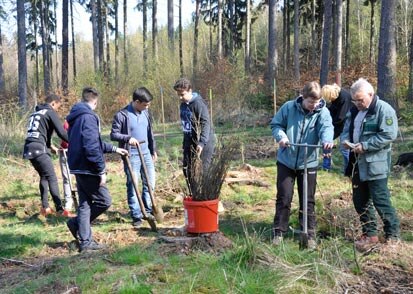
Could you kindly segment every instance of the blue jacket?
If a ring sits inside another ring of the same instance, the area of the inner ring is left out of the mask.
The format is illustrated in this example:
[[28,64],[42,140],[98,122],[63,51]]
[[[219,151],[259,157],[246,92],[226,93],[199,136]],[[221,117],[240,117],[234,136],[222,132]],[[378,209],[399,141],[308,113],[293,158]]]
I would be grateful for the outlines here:
[[[394,109],[389,104],[384,101],[380,100],[378,96],[375,96],[372,101],[369,107],[366,115],[363,121],[359,141],[363,147],[364,153],[357,156],[358,160],[359,176],[361,181],[368,181],[387,178],[390,172],[391,160],[391,144],[397,137],[398,126],[397,117]],[[340,138],[343,142],[347,140],[353,143],[354,120],[359,110],[354,106],[347,115],[347,119],[344,128],[343,132]],[[357,159],[352,151],[350,154],[350,161],[346,171],[346,176],[352,176],[352,169]]]
[[[302,107],[302,95],[294,100],[286,102],[279,110],[273,118],[270,125],[274,139],[278,142],[284,138],[288,138],[289,143],[315,145],[333,142],[333,138],[334,130],[331,117],[323,98],[316,110],[311,113],[306,112]],[[292,146],[291,147],[281,148],[278,149],[277,160],[284,165],[293,170],[300,170],[304,169],[304,148]],[[307,168],[314,168],[318,166],[318,148],[308,148],[307,163]]]
[[[116,113],[113,119],[111,132],[110,137],[112,141],[118,141],[119,147],[127,149],[130,151],[130,147],[128,143],[131,137],[129,125],[128,106],[127,106],[122,109]],[[156,143],[153,132],[152,120],[150,114],[148,110],[143,111],[148,120],[148,128],[147,132],[148,142],[148,147],[151,155],[154,155],[156,151]]]
[[105,173],[105,162],[104,153],[115,152],[117,148],[111,144],[102,141],[100,134],[100,123],[97,115],[87,103],[81,102],[73,106],[67,118],[69,125],[68,135],[69,137],[68,158],[68,162],[71,173],[76,174],[86,174],[98,176]]

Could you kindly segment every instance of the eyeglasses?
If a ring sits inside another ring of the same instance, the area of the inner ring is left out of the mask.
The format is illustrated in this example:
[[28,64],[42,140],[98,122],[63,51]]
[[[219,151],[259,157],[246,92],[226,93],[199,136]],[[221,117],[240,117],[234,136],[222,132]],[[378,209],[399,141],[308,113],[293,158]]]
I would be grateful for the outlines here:
[[357,104],[355,103],[360,103],[364,102],[364,101],[363,97],[362,99],[354,99],[350,100],[353,102],[351,103]]

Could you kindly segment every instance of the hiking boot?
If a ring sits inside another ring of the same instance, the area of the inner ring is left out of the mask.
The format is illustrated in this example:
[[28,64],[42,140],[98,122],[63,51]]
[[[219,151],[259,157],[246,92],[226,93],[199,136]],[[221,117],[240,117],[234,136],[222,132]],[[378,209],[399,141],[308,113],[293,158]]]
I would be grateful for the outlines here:
[[148,220],[147,221],[151,220],[155,220],[155,218],[151,213],[147,213],[146,218],[145,216],[141,218],[144,220]]
[[45,217],[49,215],[55,214],[54,213],[54,211],[49,207],[45,208],[42,208],[40,212],[41,215]]
[[277,246],[281,245],[283,242],[283,236],[279,235],[275,235],[272,241],[272,245]]
[[58,212],[59,215],[63,217],[66,217],[71,218],[76,217],[76,214],[73,213],[65,209],[63,210]]
[[317,243],[315,239],[311,238],[309,239],[308,240],[308,245],[307,249],[312,250],[316,250],[317,248]]
[[142,225],[143,224],[142,220],[134,220],[132,223],[133,228],[135,229],[139,229]]
[[103,244],[100,244],[93,240],[92,241],[89,245],[82,247],[80,247],[79,252],[83,253],[87,252],[100,250],[108,248],[107,247],[107,246]]
[[77,240],[78,240],[78,227],[77,223],[76,223],[74,218],[71,218],[66,222],[67,226],[73,237]]
[[375,247],[379,242],[378,236],[367,236],[363,235],[358,241],[355,241],[355,245],[356,249],[360,252],[365,252]]

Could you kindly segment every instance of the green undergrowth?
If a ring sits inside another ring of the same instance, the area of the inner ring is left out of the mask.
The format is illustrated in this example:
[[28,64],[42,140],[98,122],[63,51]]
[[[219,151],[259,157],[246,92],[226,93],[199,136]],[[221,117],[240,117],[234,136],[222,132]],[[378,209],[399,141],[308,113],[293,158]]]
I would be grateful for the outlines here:
[[[45,218],[39,215],[40,205],[37,175],[29,163],[11,154],[0,158],[0,263],[0,293],[61,293],[76,288],[86,293],[340,293],[368,273],[364,266],[380,258],[380,254],[365,256],[355,253],[352,240],[361,233],[351,200],[351,184],[341,173],[341,160],[337,151],[333,170],[329,172],[319,171],[317,184],[316,205],[318,228],[318,251],[300,250],[298,244],[298,202],[296,189],[291,209],[290,224],[291,228],[279,247],[271,246],[271,229],[274,215],[276,191],[275,187],[276,175],[275,158],[243,159],[237,155],[231,165],[231,171],[242,171],[245,163],[253,167],[253,171],[246,174],[247,178],[256,181],[251,184],[225,184],[220,197],[226,209],[220,216],[220,231],[233,242],[234,246],[221,252],[185,251],[167,251],[164,243],[160,242],[156,233],[150,232],[147,226],[138,232],[131,229],[126,196],[125,178],[122,163],[118,155],[109,155],[108,160],[108,184],[113,200],[113,206],[94,223],[93,232],[104,242],[110,238],[109,249],[103,252],[88,254],[78,254],[65,225],[65,219],[56,216]],[[156,192],[161,194],[160,199],[165,211],[179,214],[169,228],[183,224],[182,203],[174,202],[176,196],[185,193],[185,183],[180,166],[181,156],[181,136],[158,137],[159,158],[156,164],[157,176]],[[411,167],[392,173],[389,182],[392,199],[401,219],[403,240],[408,243],[412,241],[412,216],[413,202],[411,198],[412,185]],[[386,266],[401,266],[411,271],[409,260],[400,257],[389,262]],[[258,129],[249,130],[242,140],[257,140],[252,135]],[[403,143],[398,143],[400,150],[406,150]],[[106,128],[103,134],[107,140],[109,132]],[[252,146],[248,141],[244,141],[244,146]],[[262,133],[268,132],[266,128],[261,128]]]

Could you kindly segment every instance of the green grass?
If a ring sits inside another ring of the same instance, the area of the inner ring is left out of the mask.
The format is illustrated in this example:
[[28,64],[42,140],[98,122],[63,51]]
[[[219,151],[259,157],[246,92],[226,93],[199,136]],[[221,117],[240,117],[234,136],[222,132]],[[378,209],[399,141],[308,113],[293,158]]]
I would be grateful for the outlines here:
[[[107,213],[99,218],[93,227],[94,234],[105,240],[110,238],[110,250],[94,254],[80,255],[70,246],[71,237],[67,230],[64,219],[56,217],[44,218],[38,215],[40,204],[37,188],[37,175],[29,163],[12,154],[0,158],[0,258],[25,261],[35,267],[25,267],[4,262],[7,280],[0,278],[0,293],[60,293],[77,286],[83,293],[332,293],[341,292],[343,286],[367,275],[363,269],[381,255],[362,256],[354,253],[352,243],[348,235],[348,230],[359,230],[350,197],[351,185],[341,174],[340,158],[331,173],[319,171],[316,202],[319,237],[318,251],[299,250],[296,234],[289,232],[282,245],[276,248],[270,245],[274,208],[276,171],[275,158],[245,160],[257,169],[260,181],[267,184],[268,188],[251,185],[235,184],[231,187],[224,185],[221,196],[227,212],[220,216],[220,231],[234,243],[234,247],[219,254],[199,251],[182,254],[177,251],[165,252],[165,244],[157,241],[157,234],[145,229],[138,232],[131,229],[126,196],[125,178],[121,161],[115,156],[110,156],[108,164],[108,184],[114,203]],[[185,184],[180,167],[181,135],[158,138],[159,159],[156,165],[157,175],[157,192],[168,190],[171,194],[161,194],[165,210],[182,212],[182,204],[172,202],[176,195],[184,190]],[[413,203],[410,193],[413,183],[408,169],[390,177],[389,183],[393,201],[405,228],[413,227],[411,214]],[[253,146],[256,133],[264,134],[268,132],[267,128],[256,128],[237,133],[245,142],[245,146]],[[410,258],[398,258],[389,261],[387,267],[396,266],[412,271]],[[298,199],[295,191],[290,220],[291,227],[298,228]],[[413,241],[411,230],[404,230],[401,237],[406,241]],[[166,227],[175,227],[184,221],[178,218]],[[242,164],[239,159],[232,163],[231,169],[238,169]],[[169,126],[167,130],[172,132],[176,126]],[[108,139],[108,129],[103,132]],[[405,150],[402,145],[398,145],[399,150]]]

